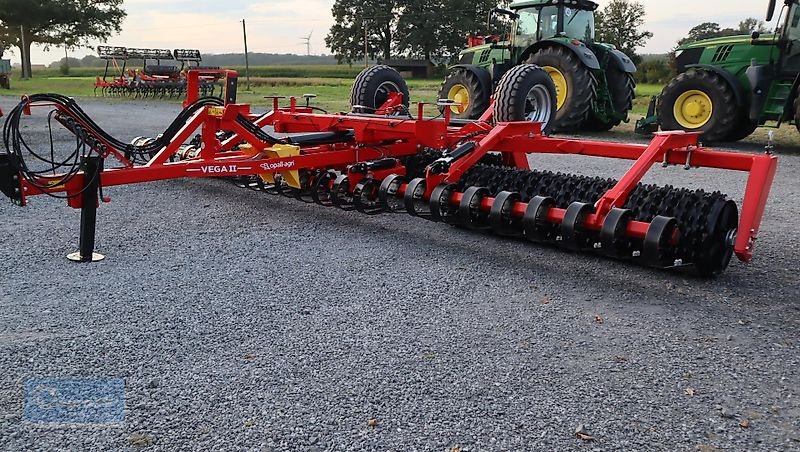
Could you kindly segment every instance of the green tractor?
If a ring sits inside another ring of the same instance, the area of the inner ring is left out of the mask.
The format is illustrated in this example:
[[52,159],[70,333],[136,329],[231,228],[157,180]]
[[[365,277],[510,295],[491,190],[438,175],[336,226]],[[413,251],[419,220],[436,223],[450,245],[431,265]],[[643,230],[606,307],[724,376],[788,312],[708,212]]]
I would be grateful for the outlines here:
[[586,0],[525,0],[512,3],[509,10],[496,9],[493,13],[507,15],[512,20],[510,40],[501,40],[501,36],[470,37],[468,48],[461,52],[459,64],[452,66],[441,88],[439,98],[454,101],[454,105],[449,106],[454,116],[461,119],[476,119],[488,108],[491,96],[502,76],[515,66],[526,63],[540,66],[550,75],[557,89],[557,111],[554,123],[555,130],[579,130],[606,131],[628,119],[628,112],[632,107],[635,85],[633,77],[636,67],[628,57],[611,45],[595,42],[594,13],[599,4]]
[[[750,35],[715,38],[682,45],[676,51],[676,62],[679,74],[661,91],[657,104],[653,101],[647,117],[637,123],[637,132],[653,132],[660,124],[661,130],[682,130],[702,133],[704,141],[737,141],[750,135],[758,126],[767,125],[777,127],[784,122],[793,122],[800,131],[800,99],[798,88],[800,81],[800,0],[785,0],[780,15],[783,19],[774,34],[761,35],[758,31]],[[775,13],[776,0],[770,0],[766,20],[771,21]]]

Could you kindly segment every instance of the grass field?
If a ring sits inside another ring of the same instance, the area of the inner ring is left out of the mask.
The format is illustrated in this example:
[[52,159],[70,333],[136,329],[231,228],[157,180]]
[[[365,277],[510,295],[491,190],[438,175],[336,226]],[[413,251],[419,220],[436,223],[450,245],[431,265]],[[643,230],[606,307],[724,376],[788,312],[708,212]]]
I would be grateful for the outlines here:
[[[336,66],[277,66],[273,67],[250,68],[255,72],[278,74],[298,74],[304,71],[314,75],[304,76],[278,75],[266,76],[251,76],[249,90],[245,77],[240,75],[238,100],[259,107],[265,107],[271,104],[263,96],[301,96],[305,94],[317,94],[314,105],[332,112],[347,111],[350,87],[356,74],[360,71],[360,67]],[[0,90],[0,94],[19,95],[48,92],[53,92],[79,98],[90,98],[94,96],[93,88],[94,74],[103,72],[95,68],[79,68],[69,77],[59,76],[57,70],[45,70],[35,73],[35,78],[28,80],[11,79],[12,89],[8,91]],[[629,123],[620,125],[615,131],[623,135],[632,133],[636,119],[645,115],[651,97],[660,94],[661,85],[643,84],[637,87],[637,94]],[[761,144],[766,143],[768,131],[774,130],[777,145],[785,147],[800,148],[800,136],[793,125],[786,125],[778,129],[760,128],[744,141]],[[420,101],[431,103],[436,102],[441,79],[412,79],[408,81],[411,92],[412,103]],[[338,71],[352,71],[352,76],[342,76]],[[427,108],[427,114],[435,114],[433,106]],[[119,102],[125,102],[128,98],[119,98]]]

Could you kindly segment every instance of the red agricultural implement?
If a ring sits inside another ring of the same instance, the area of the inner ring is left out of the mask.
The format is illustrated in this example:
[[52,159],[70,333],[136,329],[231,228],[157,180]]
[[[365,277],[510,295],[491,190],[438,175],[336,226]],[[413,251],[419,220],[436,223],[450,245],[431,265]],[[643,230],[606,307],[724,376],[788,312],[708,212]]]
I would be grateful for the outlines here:
[[[70,206],[82,209],[81,250],[74,258],[83,261],[93,260],[94,218],[104,187],[186,177],[229,177],[241,186],[368,214],[404,211],[416,217],[580,251],[591,251],[660,268],[691,268],[701,275],[714,275],[725,269],[734,254],[743,262],[750,262],[778,160],[774,155],[717,151],[698,146],[698,135],[680,132],[657,134],[648,146],[543,136],[543,124],[525,119],[538,118],[548,125],[554,111],[555,87],[541,68],[524,64],[507,73],[496,91],[493,108],[479,120],[453,120],[447,107],[441,117],[424,117],[422,104],[410,110],[406,85],[395,71],[383,65],[367,69],[356,79],[351,93],[351,113],[327,114],[290,98],[288,106],[279,107],[280,98],[273,98],[273,109],[263,114],[252,113],[250,105],[235,103],[236,74],[228,70],[225,101],[197,96],[201,78],[210,71],[191,71],[186,107],[164,133],[153,139],[137,139],[134,144],[122,143],[98,127],[70,98],[50,95],[27,96],[7,117],[4,138],[7,153],[0,155],[0,189],[15,202],[24,206],[28,197],[44,194],[65,197]],[[741,207],[718,192],[646,185],[639,182],[654,165],[714,168],[749,173]],[[78,150],[57,159],[28,148],[19,123],[24,116],[39,107],[55,109],[54,117],[79,139]],[[617,180],[557,173],[529,168],[528,155],[539,153],[604,157],[631,161],[631,167]]]
[[[203,96],[213,96],[220,81],[219,67],[204,67],[199,65],[202,60],[199,50],[185,49],[140,49],[120,47],[98,46],[98,56],[106,62],[103,77],[97,75],[94,86],[95,96],[99,90],[101,95],[114,97],[131,96],[136,98],[179,97],[186,94],[187,84],[186,71],[190,69],[212,70],[209,74],[203,77],[199,89]],[[141,68],[132,69],[127,66],[130,61],[141,62]],[[181,67],[171,64],[162,64],[176,61],[180,63]]]

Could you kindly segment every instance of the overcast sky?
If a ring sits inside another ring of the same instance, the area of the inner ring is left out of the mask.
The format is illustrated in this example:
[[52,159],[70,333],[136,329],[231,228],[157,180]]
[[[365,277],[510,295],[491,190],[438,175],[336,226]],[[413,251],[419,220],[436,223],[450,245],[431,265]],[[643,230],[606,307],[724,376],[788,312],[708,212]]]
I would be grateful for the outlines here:
[[[125,0],[124,5],[128,15],[120,35],[111,38],[108,44],[129,47],[178,48],[197,48],[206,53],[243,52],[241,18],[247,19],[249,51],[254,52],[287,53],[304,53],[306,49],[301,38],[312,32],[312,54],[331,53],[324,45],[324,37],[332,24],[331,9],[333,0],[140,0]],[[767,0],[742,1],[708,0],[639,0],[645,5],[647,28],[655,35],[641,51],[645,53],[665,53],[695,24],[710,21],[720,23],[723,27],[736,25],[744,17],[764,18]],[[34,47],[33,63],[49,63],[64,56],[64,48],[47,51]],[[71,51],[70,55],[80,57],[94,52],[88,48]],[[602,8],[608,0],[597,0]],[[12,49],[15,58],[18,50]]]

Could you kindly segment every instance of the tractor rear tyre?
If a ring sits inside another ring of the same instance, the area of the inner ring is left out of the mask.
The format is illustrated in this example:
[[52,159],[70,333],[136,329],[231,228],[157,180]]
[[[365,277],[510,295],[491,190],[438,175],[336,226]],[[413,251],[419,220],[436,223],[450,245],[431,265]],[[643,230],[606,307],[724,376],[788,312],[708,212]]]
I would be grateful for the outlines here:
[[410,99],[408,86],[398,71],[386,65],[377,65],[363,70],[357,76],[352,86],[350,97],[350,105],[352,113],[372,114],[385,103],[390,92],[398,92],[403,94],[403,103],[407,112]]
[[708,71],[700,70],[691,70],[675,77],[661,92],[658,109],[662,130],[683,130],[693,132],[702,132],[702,139],[709,142],[720,141],[731,135],[733,130],[737,125],[738,114],[733,91],[727,82],[718,75]]
[[580,126],[587,118],[596,96],[594,82],[589,70],[573,52],[562,47],[547,47],[536,52],[526,61],[542,67],[551,77],[556,87],[557,95],[556,103],[557,107],[554,129],[559,131],[578,130]]
[[617,126],[622,122],[622,117],[627,117],[628,112],[632,109],[635,96],[635,90],[636,84],[634,80],[633,75],[622,70],[612,63],[605,71],[607,83],[614,111],[618,119],[604,120],[596,117],[592,113],[582,127],[584,130],[602,132],[608,131]]
[[793,105],[794,109],[794,119],[796,128],[800,133],[800,92],[798,92],[797,96],[794,101]]
[[744,139],[753,133],[758,126],[758,124],[754,123],[750,120],[748,112],[744,112],[739,115],[736,125],[731,132],[723,141],[734,142]]
[[542,132],[547,135],[552,131],[556,116],[556,104],[557,92],[554,82],[543,68],[530,64],[521,64],[506,72],[499,82],[495,91],[494,116],[495,122],[507,122],[530,121],[542,123]]
[[448,107],[440,107],[441,109],[448,108],[451,110],[451,116],[460,119],[478,119],[489,107],[491,93],[486,91],[475,74],[468,70],[461,68],[455,68],[448,75],[441,87],[438,98],[452,100],[461,104]]

